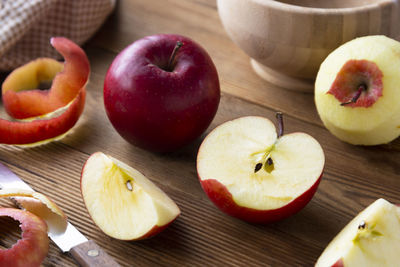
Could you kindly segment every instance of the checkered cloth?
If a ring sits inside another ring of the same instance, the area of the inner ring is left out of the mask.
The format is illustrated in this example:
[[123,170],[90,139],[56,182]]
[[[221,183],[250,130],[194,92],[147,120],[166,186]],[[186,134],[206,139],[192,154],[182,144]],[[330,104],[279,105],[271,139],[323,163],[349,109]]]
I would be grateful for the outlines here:
[[63,36],[72,40],[78,44],[82,44],[92,36],[105,20],[114,8],[116,0],[0,0],[0,71],[9,71],[27,62],[40,57],[46,57],[59,58],[60,56],[50,45],[49,41],[52,36]]

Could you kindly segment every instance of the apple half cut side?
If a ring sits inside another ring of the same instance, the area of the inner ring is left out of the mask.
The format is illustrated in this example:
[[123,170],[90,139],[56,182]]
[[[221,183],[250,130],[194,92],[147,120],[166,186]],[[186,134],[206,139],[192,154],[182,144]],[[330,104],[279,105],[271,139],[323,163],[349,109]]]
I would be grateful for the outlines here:
[[81,178],[81,192],[87,209],[91,217],[95,223],[103,232],[111,237],[122,240],[136,240],[148,238],[160,232],[179,216],[180,210],[176,204],[159,188],[141,173],[122,162],[112,157],[106,155],[100,152],[96,152],[89,157],[83,168]]
[[399,266],[400,242],[400,207],[394,205],[383,199],[378,199],[355,217],[329,244],[319,258],[315,266],[318,267],[347,267],[358,266],[367,267],[374,266],[378,267],[385,266]]
[[5,267],[36,267],[40,265],[47,255],[49,247],[49,241],[47,233],[47,225],[41,218],[32,213],[14,208],[0,208],[0,217],[7,216],[15,220],[20,222],[20,226],[22,233],[21,239],[9,249],[0,249],[0,266]]
[[266,118],[254,116],[248,116],[229,121],[217,127],[208,135],[200,146],[197,158],[197,170],[200,182],[202,187],[212,202],[224,212],[230,215],[249,222],[266,223],[283,219],[299,211],[309,202],[316,191],[322,175],[325,160],[322,148],[314,138],[304,133],[299,132],[283,135],[283,126],[281,122],[278,136],[274,124]]

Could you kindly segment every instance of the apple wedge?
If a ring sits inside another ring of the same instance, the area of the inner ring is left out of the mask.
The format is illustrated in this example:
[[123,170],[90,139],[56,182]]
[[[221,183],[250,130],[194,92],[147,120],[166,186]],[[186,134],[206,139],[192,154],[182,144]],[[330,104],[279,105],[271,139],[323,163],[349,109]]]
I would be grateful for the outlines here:
[[81,177],[81,191],[87,209],[91,217],[97,226],[106,234],[114,238],[124,240],[136,240],[151,237],[165,229],[169,224],[177,218],[180,213],[178,206],[161,190],[141,173],[120,161],[116,159],[99,152],[91,155],[84,165]]
[[249,222],[265,223],[283,219],[299,211],[309,202],[316,191],[322,175],[324,164],[324,154],[320,145],[313,137],[300,132],[283,135],[283,124],[281,114],[278,112],[279,135],[277,135],[274,124],[269,120],[265,118],[253,116],[244,117],[229,121],[217,127],[208,135],[200,146],[197,158],[197,169],[200,182],[203,189],[214,204],[226,213]]
[[326,248],[316,263],[316,267],[334,266],[363,267],[399,266],[400,244],[400,207],[396,206],[383,199],[378,199],[355,217],[331,242]]

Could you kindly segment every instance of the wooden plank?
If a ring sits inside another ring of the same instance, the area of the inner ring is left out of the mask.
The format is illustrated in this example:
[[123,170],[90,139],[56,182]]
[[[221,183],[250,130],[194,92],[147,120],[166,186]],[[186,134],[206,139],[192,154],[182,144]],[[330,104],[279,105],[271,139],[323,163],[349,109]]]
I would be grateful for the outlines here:
[[[285,119],[287,132],[303,131],[311,134],[320,141],[325,151],[327,159],[326,170],[318,192],[312,202],[299,214],[282,222],[265,226],[248,224],[225,215],[215,208],[202,191],[198,182],[195,166],[196,153],[201,139],[179,151],[168,155],[158,155],[128,145],[114,130],[106,117],[102,102],[102,80],[97,78],[102,77],[104,73],[96,73],[100,69],[95,68],[88,90],[88,105],[78,127],[62,141],[36,148],[26,149],[4,146],[0,150],[0,159],[11,165],[12,169],[31,184],[39,191],[49,195],[65,210],[73,224],[86,235],[103,247],[124,266],[135,264],[146,266],[155,264],[166,265],[219,265],[223,264],[238,265],[250,264],[255,265],[311,265],[329,241],[348,221],[356,213],[374,199],[383,195],[390,201],[399,202],[398,167],[395,163],[400,157],[399,153],[386,147],[366,148],[347,145],[334,138],[321,126],[305,122],[288,115]],[[79,191],[79,179],[82,166],[88,155],[96,151],[103,151],[127,163],[141,171],[170,195],[182,209],[182,214],[173,225],[154,239],[136,242],[125,242],[112,239],[101,233],[88,216]],[[224,93],[217,116],[208,131],[224,121],[247,115],[259,115],[274,119],[274,111]],[[90,49],[88,53],[94,65],[99,66],[108,55],[100,50]],[[52,247],[52,252],[47,260],[56,260],[66,266],[71,262],[68,257],[57,254],[57,250]]]

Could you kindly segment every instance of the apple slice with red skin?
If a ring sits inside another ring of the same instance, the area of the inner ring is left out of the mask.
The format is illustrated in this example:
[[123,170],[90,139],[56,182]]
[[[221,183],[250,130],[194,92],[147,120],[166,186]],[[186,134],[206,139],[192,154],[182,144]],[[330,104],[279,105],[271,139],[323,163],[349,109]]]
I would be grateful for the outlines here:
[[316,191],[322,175],[324,163],[324,153],[318,142],[310,136],[304,133],[294,133],[283,136],[283,125],[280,118],[280,128],[278,137],[275,131],[275,126],[266,118],[251,116],[233,120],[220,125],[207,136],[200,147],[197,158],[197,169],[200,182],[202,187],[212,202],[225,213],[243,220],[256,223],[266,223],[281,220],[299,211],[309,202]]
[[12,208],[0,208],[0,216],[8,216],[20,222],[20,227],[22,231],[22,239],[18,240],[11,248],[2,250],[0,248],[0,267],[38,267],[47,255],[49,247],[49,240],[47,234],[47,225],[42,219],[30,212]]
[[317,267],[341,267],[346,266],[350,267],[359,266],[365,267],[398,266],[400,249],[400,208],[383,199],[378,199],[362,211],[341,230],[328,245],[318,259],[315,265]]
[[[5,109],[10,116],[16,119],[22,119],[39,116],[52,112],[67,105],[76,98],[80,91],[87,83],[90,72],[90,65],[85,53],[79,46],[66,38],[62,37],[56,37],[51,39],[51,45],[65,58],[65,65],[49,58],[41,58],[31,62],[13,71],[13,73],[7,77],[2,86],[2,96]],[[49,81],[53,80],[50,90],[28,90],[33,88],[37,88],[41,81]]]
[[[84,107],[86,94],[85,87],[90,71],[88,60],[83,50],[71,41],[62,37],[54,37],[51,42],[56,49],[65,57],[66,61],[65,66],[62,72],[55,74],[62,68],[62,64],[50,59],[40,59],[27,64],[17,69],[8,76],[2,87],[4,105],[8,112],[17,118],[25,118],[30,117],[29,121],[9,121],[4,119],[0,119],[0,143],[21,145],[38,143],[38,144],[58,138],[62,136],[75,125],[83,111]],[[36,90],[16,92],[15,91],[28,89],[32,86],[37,86],[41,79],[50,79],[55,75],[52,87],[49,91]],[[41,116],[39,117],[30,118],[31,116]]]
[[141,173],[120,161],[104,154],[100,152],[96,152],[89,157],[83,168],[81,178],[81,190],[85,205],[91,217],[97,226],[106,234],[114,238],[122,240],[137,240],[152,237],[163,230],[179,216],[180,211],[177,205],[161,190]]

